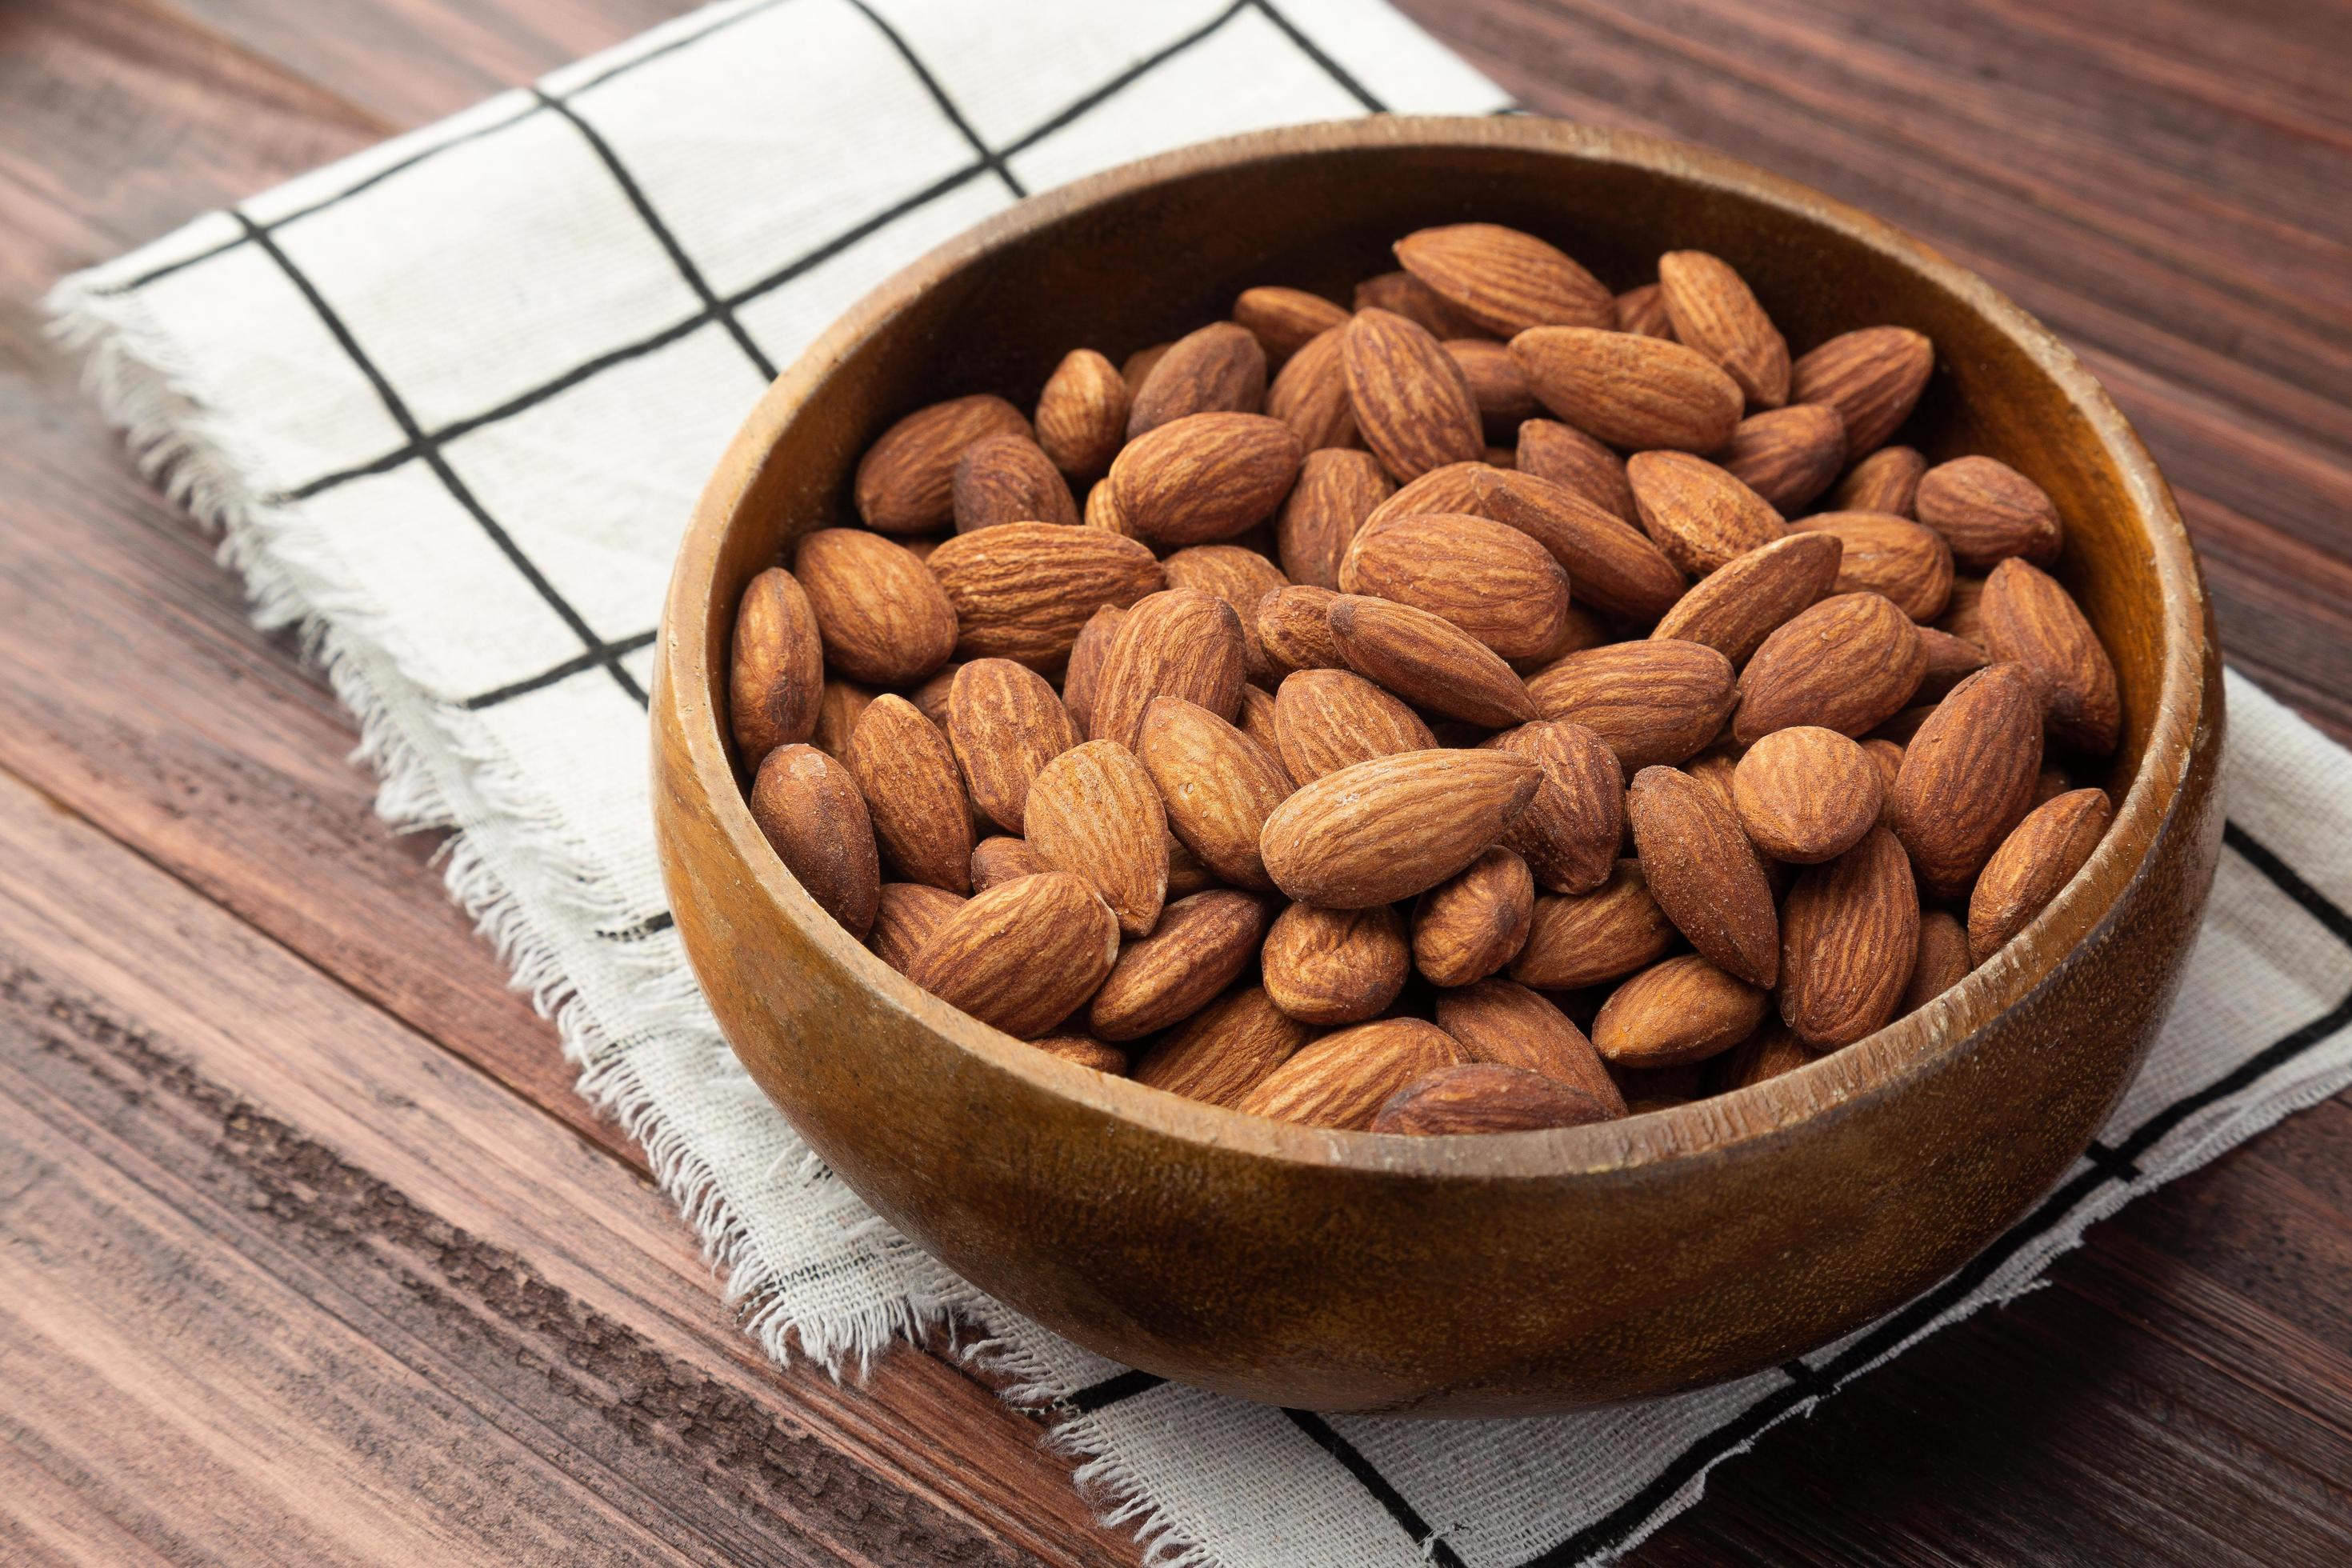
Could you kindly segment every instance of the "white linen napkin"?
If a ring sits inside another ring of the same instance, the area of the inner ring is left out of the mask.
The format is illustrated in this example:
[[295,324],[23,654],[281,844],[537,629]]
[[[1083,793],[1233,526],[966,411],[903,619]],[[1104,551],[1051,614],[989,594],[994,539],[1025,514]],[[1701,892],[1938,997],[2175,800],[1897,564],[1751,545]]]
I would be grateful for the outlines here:
[[1948,1321],[2020,1292],[2096,1217],[2352,1080],[2352,760],[2241,679],[2230,681],[2229,839],[2207,926],[2174,1016],[2096,1149],[2017,1231],[1913,1305],[1841,1345],[1727,1387],[1562,1418],[1474,1424],[1314,1416],[1217,1398],[1108,1364],[980,1297],[881,1226],[817,1163],[728,1054],[688,975],[666,912],[648,827],[644,700],[656,612],[677,537],[707,472],[769,378],[861,293],[910,258],[1032,190],[1223,132],[1371,111],[1495,112],[1505,95],[1376,0],[1175,0],[1108,7],[1063,0],[1013,8],[902,0],[742,0],[709,8],[437,125],[299,179],[59,285],[50,304],[142,464],[225,539],[267,623],[304,625],[362,729],[389,821],[455,830],[447,880],[560,1026],[588,1096],[628,1128],[724,1269],[749,1331],[780,1358],[787,1337],[835,1367],[953,1310],[978,1319],[1022,1397],[1062,1412],[1057,1436],[1091,1458],[1080,1479],[1171,1562],[1251,1568],[1448,1563],[1509,1568],[1606,1560],[1697,1498],[1709,1467]]

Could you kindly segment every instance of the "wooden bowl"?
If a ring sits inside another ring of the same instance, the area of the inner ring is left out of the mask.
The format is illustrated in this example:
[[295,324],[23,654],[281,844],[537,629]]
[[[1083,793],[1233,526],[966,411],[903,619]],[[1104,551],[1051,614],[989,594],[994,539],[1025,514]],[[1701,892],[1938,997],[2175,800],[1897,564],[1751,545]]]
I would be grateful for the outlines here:
[[[1879,220],[1722,155],[1642,137],[1538,119],[1371,119],[1241,136],[1132,164],[1024,203],[925,258],[867,296],[768,389],[719,464],[687,532],[669,592],[653,691],[655,802],[665,875],[681,937],[719,1022],[748,1069],[833,1169],[892,1225],[982,1289],[1091,1349],[1148,1372],[1248,1398],[1318,1410],[1528,1415],[1748,1374],[1855,1331],[1959,1268],[2028,1211],[2078,1156],[2129,1081],[2174,992],[2210,887],[2220,830],[2221,669],[2197,563],[2165,481],[2105,394],[2066,348],[1990,287]],[[2112,829],[2084,872],[2020,938],[1938,1001],[1822,1061],[1734,1094],[1602,1125],[1501,1136],[1412,1139],[1329,1132],[1243,1117],[1054,1059],[932,999],[863,949],[806,897],[754,826],[723,713],[732,611],[744,583],[802,531],[854,520],[848,483],[860,452],[898,416],[945,395],[994,390],[1026,406],[1066,349],[1091,344],[1117,356],[1224,315],[1244,286],[1292,283],[1345,299],[1352,280],[1392,267],[1388,245],[1412,228],[1474,218],[1508,223],[1557,241],[1616,289],[1648,280],[1662,250],[1696,247],[1723,255],[1750,281],[1798,353],[1851,327],[1899,322],[1935,341],[1938,369],[1907,436],[1935,457],[1992,453],[2048,489],[2071,530],[2061,573],[2101,630],[2121,675],[2126,739],[2105,783],[2120,803]]]

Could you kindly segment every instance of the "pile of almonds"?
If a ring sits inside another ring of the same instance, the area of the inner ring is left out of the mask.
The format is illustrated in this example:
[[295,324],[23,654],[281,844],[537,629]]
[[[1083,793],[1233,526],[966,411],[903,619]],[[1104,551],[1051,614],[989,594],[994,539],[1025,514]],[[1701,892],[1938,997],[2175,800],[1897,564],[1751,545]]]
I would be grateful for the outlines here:
[[1859,1039],[1943,992],[2021,930],[2084,865],[2111,817],[2104,791],[2074,787],[2065,767],[2116,750],[2121,713],[2110,657],[2052,568],[2066,532],[2047,493],[2001,461],[1890,447],[1932,372],[1931,342],[1900,326],[1848,331],[1796,358],[1745,281],[1712,254],[1669,252],[1654,282],[1615,296],[1559,248],[1514,229],[1471,223],[1410,234],[1348,308],[1291,288],[1248,289],[1224,321],[1113,363],[1089,348],[1063,359],[1029,416],[998,395],[964,395],[908,415],[866,453],[854,484],[862,527],[818,530],[745,590],[734,635],[731,718],[761,829],[811,897],[877,954],[942,1000],[1058,1056],[1197,1100],[1313,1126],[1412,1133],[1496,1131],[1590,1122],[1755,1083]]

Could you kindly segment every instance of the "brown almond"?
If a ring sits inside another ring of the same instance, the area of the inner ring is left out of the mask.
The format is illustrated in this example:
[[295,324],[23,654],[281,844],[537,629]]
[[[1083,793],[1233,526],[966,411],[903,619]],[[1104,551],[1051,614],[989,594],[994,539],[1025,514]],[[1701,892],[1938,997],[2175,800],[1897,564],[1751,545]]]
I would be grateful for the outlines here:
[[1957,574],[1946,611],[1936,621],[1937,628],[1984,647],[1981,602],[1986,584],[1986,578]]
[[1509,967],[1510,978],[1523,984],[1550,990],[1572,990],[1618,978],[1654,962],[1674,948],[1678,933],[1651,893],[1638,861],[1622,858],[1606,883],[1586,894],[1538,896],[1528,941]]
[[1141,763],[1127,747],[1114,741],[1094,740],[1065,752],[1043,768],[1032,784],[1026,806],[1027,841],[1048,865],[1077,876],[1099,894],[1117,918],[1118,930],[1131,938],[1149,934],[1158,920],[1167,893],[1169,832],[1160,798]]
[[1482,461],[1453,463],[1431,471],[1399,487],[1363,519],[1359,530],[1401,517],[1435,513],[1444,514],[1477,513],[1477,477],[1490,470],[1491,466]]
[[948,659],[958,641],[957,613],[929,567],[893,540],[859,529],[826,529],[809,533],[800,541],[793,568],[821,634],[828,669],[854,679],[882,686],[905,685],[924,679]]
[[1233,321],[1212,322],[1175,341],[1153,365],[1132,398],[1127,430],[1129,441],[1176,419],[1202,413],[1260,413],[1267,388],[1267,355],[1254,334]]
[[1930,529],[1894,515],[1859,512],[1822,512],[1790,524],[1794,530],[1834,535],[1843,545],[1839,572],[1832,592],[1841,594],[1864,592],[1880,594],[1895,603],[1916,622],[1927,623],[1942,613],[1948,601],[1953,579],[1953,556],[1941,537]]
[[1988,572],[2004,559],[2019,556],[2044,569],[2056,561],[2063,543],[2063,527],[2054,503],[2039,485],[2011,467],[1990,457],[1971,456],[1951,460],[1927,470],[1916,482],[1915,503],[1918,521],[1942,535],[1958,564],[1973,572]]
[[1273,591],[1260,599],[1255,610],[1256,626],[1269,665],[1285,676],[1303,669],[1345,668],[1345,660],[1328,626],[1328,611],[1339,595],[1323,587],[1292,585]]
[[1114,489],[1107,478],[1096,482],[1089,488],[1084,506],[1082,524],[1086,528],[1102,531],[1132,539],[1140,538],[1128,524],[1123,513],[1119,511]]
[[1571,654],[1584,651],[1618,640],[1618,630],[1593,610],[1571,602],[1558,638],[1547,652],[1530,658],[1508,661],[1515,672],[1527,676],[1537,674]]
[[1172,552],[1161,563],[1171,588],[1198,590],[1223,599],[1235,611],[1244,636],[1245,673],[1250,679],[1271,683],[1288,668],[1277,669],[1270,663],[1256,626],[1257,606],[1267,594],[1288,585],[1281,571],[1265,555],[1239,544],[1191,546]]
[[1330,604],[1326,616],[1335,643],[1350,668],[1423,710],[1492,729],[1535,719],[1537,709],[1521,679],[1496,652],[1467,631],[1428,611],[1379,598],[1342,594]]
[[948,720],[949,702],[954,678],[961,671],[961,663],[951,660],[907,694],[908,700],[928,720],[944,731]]
[[1277,419],[1249,413],[1201,413],[1171,420],[1129,442],[1113,462],[1108,481],[1124,524],[1139,537],[1165,547],[1229,540],[1273,515],[1295,481],[1305,450],[1289,427]]
[[1372,759],[1327,775],[1301,787],[1267,818],[1260,843],[1266,868],[1278,888],[1296,900],[1340,909],[1363,908],[1411,897],[1456,874],[1498,838],[1533,795],[1541,772],[1535,761],[1507,752],[1441,749]]
[[809,738],[810,742],[836,760],[842,759],[849,737],[864,710],[877,694],[870,688],[845,679],[828,679],[824,683],[814,731]]
[[1064,357],[1042,390],[1034,418],[1036,442],[1062,472],[1074,478],[1092,478],[1103,474],[1123,443],[1131,398],[1126,383],[1107,357],[1091,349],[1076,349]]
[[1742,394],[1734,380],[1710,359],[1679,343],[1628,333],[1574,327],[1541,327],[1519,333],[1509,343],[1538,400],[1560,419],[1612,445],[1632,450],[1670,448],[1704,453],[1725,447],[1742,414]]
[[1029,521],[1076,526],[1081,518],[1066,480],[1039,444],[1024,435],[1008,433],[984,437],[967,446],[955,466],[951,486],[953,513],[957,532],[966,532],[1000,523]]
[[1832,510],[1870,511],[1916,519],[1915,500],[1917,486],[1927,467],[1925,457],[1913,447],[1885,447],[1859,461],[1841,479],[1828,499]]
[[2098,757],[2112,753],[2120,740],[2121,717],[2116,670],[2097,635],[2066,590],[2053,578],[2022,558],[2004,560],[1988,577],[1979,609],[1982,625],[1981,645],[1993,659],[2019,661],[2032,676],[2043,700],[2049,733],[2061,743]]
[[950,691],[947,731],[974,805],[990,819],[1016,836],[1024,832],[1024,807],[1030,784],[1045,764],[1084,739],[1054,688],[1035,671],[1009,659],[991,658],[972,660],[960,668]]
[[1624,473],[1624,459],[1601,442],[1568,425],[1551,419],[1529,419],[1519,426],[1516,453],[1516,471],[1561,486],[1606,510],[1630,525],[1639,526],[1638,508]]
[[1982,649],[1974,643],[1935,627],[1922,626],[1918,631],[1927,657],[1927,668],[1916,697],[1919,702],[1932,703],[1940,700],[1961,679],[1990,662]]
[[1773,631],[1830,594],[1843,555],[1843,542],[1832,535],[1798,531],[1738,556],[1696,583],[1659,620],[1652,637],[1700,644],[1717,650],[1735,667],[1743,667]]
[[1522,984],[1492,977],[1440,995],[1435,1005],[1437,1021],[1470,1058],[1532,1071],[1584,1091],[1613,1117],[1625,1115],[1624,1100],[1584,1032],[1552,1003]]
[[1130,403],[1159,362],[1173,346],[1172,342],[1163,342],[1141,348],[1129,354],[1120,364],[1120,374],[1129,390]]
[[1257,685],[1246,685],[1244,689],[1240,714],[1235,722],[1241,731],[1272,755],[1279,759],[1280,751],[1276,714],[1276,700],[1273,693]]
[[1487,339],[1455,339],[1441,344],[1460,369],[1480,415],[1484,429],[1506,435],[1535,411],[1535,399],[1522,371],[1503,344]]
[[971,858],[971,884],[976,892],[1023,877],[1039,874],[1054,868],[1023,838],[1000,835],[982,838],[974,847]]
[[1358,910],[1331,910],[1297,902],[1279,914],[1267,932],[1261,956],[1264,984],[1276,1007],[1302,1022],[1328,1027],[1360,1022],[1378,1015],[1394,1001],[1408,977],[1412,959],[1405,923],[1391,907],[1383,904]]
[[1285,575],[1294,584],[1327,589],[1338,587],[1339,563],[1359,528],[1395,489],[1374,457],[1365,451],[1328,449],[1307,452],[1296,484],[1283,506],[1276,525],[1278,558]]
[[1152,1047],[1135,1065],[1132,1075],[1138,1082],[1202,1102],[1231,1108],[1313,1037],[1310,1028],[1276,1009],[1263,986],[1244,986],[1225,994]]
[[888,534],[920,534],[942,529],[951,521],[953,475],[961,452],[974,441],[997,434],[1032,435],[1028,421],[1013,405],[993,395],[976,395],[929,405],[898,420],[867,448],[857,468],[854,484],[855,504],[867,527]]
[[1785,517],[1810,503],[1829,488],[1844,462],[1844,430],[1835,408],[1821,404],[1799,404],[1768,410],[1743,419],[1735,429],[1720,465]]
[[1119,929],[1111,912],[1087,882],[1075,876],[1057,871],[1005,882],[975,896],[942,922],[906,971],[908,979],[941,1001],[1017,1037],[1034,1037],[1051,1031],[1090,996],[1110,971],[1118,954]]
[[1612,1119],[1606,1106],[1584,1090],[1525,1069],[1491,1063],[1465,1063],[1435,1069],[1401,1089],[1381,1106],[1369,1130],[1377,1133],[1409,1136],[1486,1135],[1578,1126]]
[[1485,743],[1534,758],[1542,768],[1542,779],[1527,808],[1507,831],[1501,842],[1525,858],[1536,881],[1552,892],[1579,893],[1598,888],[1611,877],[1622,835],[1623,773],[1613,753],[1597,733],[1580,724],[1538,720],[1498,734]]
[[1839,411],[1846,429],[1846,456],[1850,461],[1876,450],[1896,431],[1916,404],[1933,367],[1934,349],[1927,336],[1906,328],[1886,326],[1853,331],[1832,339],[1799,358],[1791,366],[1790,401],[1828,404]]
[[788,870],[816,904],[862,942],[872,928],[878,905],[880,882],[877,849],[866,802],[849,768],[805,743],[789,743],[772,750],[757,770],[749,806],[755,821]]
[[1921,918],[1916,954],[1897,1016],[1906,1015],[1932,1001],[1966,977],[1972,968],[1966,929],[1955,916],[1944,910],[1928,910]]
[[1758,494],[1719,466],[1681,451],[1643,451],[1630,457],[1626,467],[1644,530],[1668,559],[1682,570],[1701,578],[1739,556],[1785,536],[1786,527],[1778,512]]
[[1832,861],[1810,868],[1797,878],[1782,910],[1782,949],[1779,1005],[1781,1017],[1805,1044],[1818,1050],[1834,1049],[1864,1037],[1895,1017],[1916,957],[1921,913],[1918,894],[1908,857],[1891,833],[1874,826],[1853,847]]
[[1747,745],[1777,729],[1811,723],[1858,737],[1901,710],[1919,684],[1927,659],[1913,623],[1898,605],[1877,593],[1836,594],[1800,613],[1767,637],[1742,672],[1733,735]]
[[866,946],[892,968],[903,973],[939,927],[968,900],[963,896],[926,884],[910,882],[886,882],[879,887],[877,911],[866,942]]
[[1062,1033],[1042,1037],[1029,1043],[1046,1055],[1111,1076],[1126,1076],[1128,1069],[1127,1055],[1118,1047],[1087,1035]]
[[1626,290],[1615,296],[1614,305],[1617,331],[1674,342],[1674,330],[1664,302],[1662,284],[1654,282]]
[[1643,1070],[1681,1066],[1706,1060],[1738,1046],[1755,1030],[1764,1016],[1766,991],[1727,973],[1696,953],[1664,960],[1622,982],[1602,1004],[1591,1030],[1592,1044],[1605,1062]]
[[1843,855],[1879,822],[1885,797],[1885,784],[1878,766],[1855,741],[1836,731],[1813,726],[1794,726],[1763,736],[1738,761],[1733,776],[1734,804],[1742,826],[1759,849],[1779,860],[1803,865],[1818,864]]
[[2029,673],[2019,664],[2000,662],[1962,680],[1936,708],[1906,746],[1903,763],[1888,799],[1889,825],[1909,853],[1920,880],[1929,897],[1953,900],[1964,894],[1990,856],[2028,810],[2042,756],[2040,704]]
[[1479,414],[1465,378],[1437,339],[1411,321],[1384,310],[1359,310],[1344,331],[1341,347],[1346,377],[1358,430],[1385,469],[1400,480],[1409,480],[1451,462],[1477,460],[1485,452]]
[[1238,615],[1225,600],[1196,589],[1174,588],[1138,600],[1129,609],[1103,660],[1092,697],[1090,736],[1134,745],[1146,707],[1155,696],[1175,696],[1196,703],[1227,721],[1237,713],[1241,688],[1246,679],[1246,646]]
[[1790,1029],[1776,1018],[1768,1017],[1760,1027],[1736,1049],[1714,1060],[1710,1093],[1722,1094],[1747,1088],[1789,1073],[1816,1058]]
[[946,736],[906,699],[886,693],[866,709],[850,738],[844,760],[866,801],[875,837],[886,863],[898,873],[898,879],[919,882],[961,893],[969,892],[973,838],[971,805],[953,751]]
[[1687,250],[1665,252],[1658,260],[1661,299],[1676,340],[1714,360],[1738,383],[1750,407],[1768,409],[1779,407],[1788,400],[1790,363],[1787,342],[1744,279],[1728,263],[1709,252]]
[[1364,1024],[1327,1035],[1309,1043],[1261,1080],[1235,1107],[1243,1112],[1308,1126],[1351,1131],[1367,1131],[1383,1105],[1394,1094],[1427,1073],[1460,1060],[1458,1047],[1434,1025],[1416,1018],[1392,1018]]
[[[1289,427],[1308,455],[1323,449],[1359,448],[1361,443],[1344,363],[1344,328],[1333,327],[1301,348],[1276,374],[1265,398],[1265,412]],[[1377,469],[1379,461],[1364,454]]]
[[954,608],[959,628],[956,654],[963,659],[1002,656],[1049,673],[1063,667],[1082,627],[1104,605],[1127,605],[1165,586],[1164,573],[1149,548],[1135,541],[1096,529],[1071,530],[1047,523],[1015,522],[958,536],[942,543],[926,563]]
[[1780,934],[1771,890],[1737,817],[1711,786],[1671,767],[1643,767],[1633,779],[1627,806],[1639,859],[1652,895],[1674,924],[1710,963],[1742,980],[1769,989],[1778,973]]
[[1266,817],[1293,792],[1294,784],[1279,761],[1225,720],[1182,698],[1161,696],[1149,703],[1140,730],[1139,757],[1160,795],[1171,829],[1219,879],[1239,887],[1266,890],[1274,887],[1260,855],[1259,840]]
[[1487,223],[1466,223],[1418,230],[1395,243],[1395,254],[1406,269],[1486,334],[1506,338],[1534,326],[1614,327],[1614,298],[1587,270],[1556,247],[1524,232]]
[[1972,962],[1981,964],[2027,926],[2086,864],[2112,820],[2112,805],[2103,789],[2086,788],[2058,795],[2030,812],[1994,852],[1976,881],[1969,904],[1968,934]]
[[1108,604],[1096,610],[1080,630],[1069,651],[1061,690],[1066,710],[1083,735],[1090,724],[1101,666],[1126,616],[1125,607]]
[[1649,621],[1665,614],[1686,590],[1685,576],[1649,537],[1606,509],[1569,488],[1532,475],[1490,469],[1473,477],[1479,507],[1486,516],[1522,532],[1542,546],[1567,574],[1566,580],[1577,601],[1632,620]]
[[1174,836],[1172,829],[1165,838],[1169,898],[1185,897],[1219,886],[1219,880],[1187,846]]
[[1286,679],[1276,694],[1275,721],[1279,756],[1295,782],[1301,784],[1371,758],[1433,749],[1436,743],[1428,728],[1405,703],[1350,670],[1303,670]]
[[1655,763],[1681,763],[1712,742],[1733,710],[1738,689],[1730,663],[1722,653],[1698,643],[1655,637],[1598,647],[1570,655],[1528,679],[1528,689],[1542,717],[1583,725],[1600,737],[1629,774]]
[[1517,528],[1478,516],[1433,514],[1394,518],[1366,526],[1357,533],[1339,568],[1340,589],[1346,595],[1372,596],[1430,612],[1467,632],[1506,659],[1530,657],[1554,645],[1570,603],[1570,579],[1543,544]]
[[1352,296],[1353,310],[1379,309],[1395,313],[1419,324],[1441,340],[1476,336],[1484,330],[1408,271],[1397,270],[1365,279],[1355,287]]
[[805,591],[788,571],[773,566],[753,576],[739,601],[732,637],[730,673],[730,724],[744,766],[755,770],[767,754],[780,746],[808,741],[817,726],[826,680],[820,631]]
[[1286,287],[1257,287],[1244,290],[1234,300],[1231,319],[1250,331],[1258,341],[1268,363],[1279,363],[1297,353],[1318,334],[1347,323],[1350,310],[1318,295]]
[[1094,1034],[1108,1042],[1129,1041],[1181,1023],[1217,998],[1251,962],[1267,925],[1265,902],[1247,893],[1223,889],[1200,892],[1168,904],[1151,934],[1126,943],[1090,1005],[1088,1022]]
[[1416,967],[1434,984],[1452,987],[1467,984],[1501,970],[1524,945],[1531,921],[1536,885],[1525,861],[1511,850],[1499,847],[1486,850],[1460,873],[1420,895],[1412,917],[1412,950]]

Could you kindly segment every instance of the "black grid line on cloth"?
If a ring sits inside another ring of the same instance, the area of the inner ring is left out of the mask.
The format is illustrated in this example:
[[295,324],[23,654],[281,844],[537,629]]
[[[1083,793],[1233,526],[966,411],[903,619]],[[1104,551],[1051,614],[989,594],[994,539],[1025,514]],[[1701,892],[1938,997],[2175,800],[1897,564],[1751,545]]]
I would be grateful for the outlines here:
[[1271,0],[1250,0],[1250,4],[1340,88],[1353,97],[1370,113],[1386,113],[1388,106],[1286,16]]
[[643,918],[621,928],[608,930],[601,929],[594,933],[602,940],[625,943],[643,941],[674,928],[675,916],[667,910]]
[[1029,192],[1004,164],[1004,155],[991,149],[977,132],[931,70],[903,37],[887,19],[862,0],[846,0],[877,28],[908,65],[945,117],[991,173],[994,174],[1014,197],[1025,197]]
[[1299,1409],[1285,1408],[1281,1412],[1302,1433],[1340,1465],[1391,1517],[1410,1540],[1441,1568],[1465,1568],[1463,1562],[1445,1541],[1433,1535],[1428,1524],[1375,1466],[1318,1415]]
[[[598,662],[639,706],[646,705],[646,693],[614,654],[603,651],[604,644],[460,479],[437,448],[423,453],[424,459],[453,497],[541,598],[592,652],[598,653]],[[390,416],[414,441],[423,437],[411,410],[308,276],[293,263],[272,236],[238,214],[250,237],[301,294],[329,332],[375,392]]]
[[650,645],[658,633],[650,630],[599,645],[534,675],[462,700],[455,705],[463,710],[473,711],[487,709],[557,683],[574,674],[602,666],[608,659],[623,657]]

